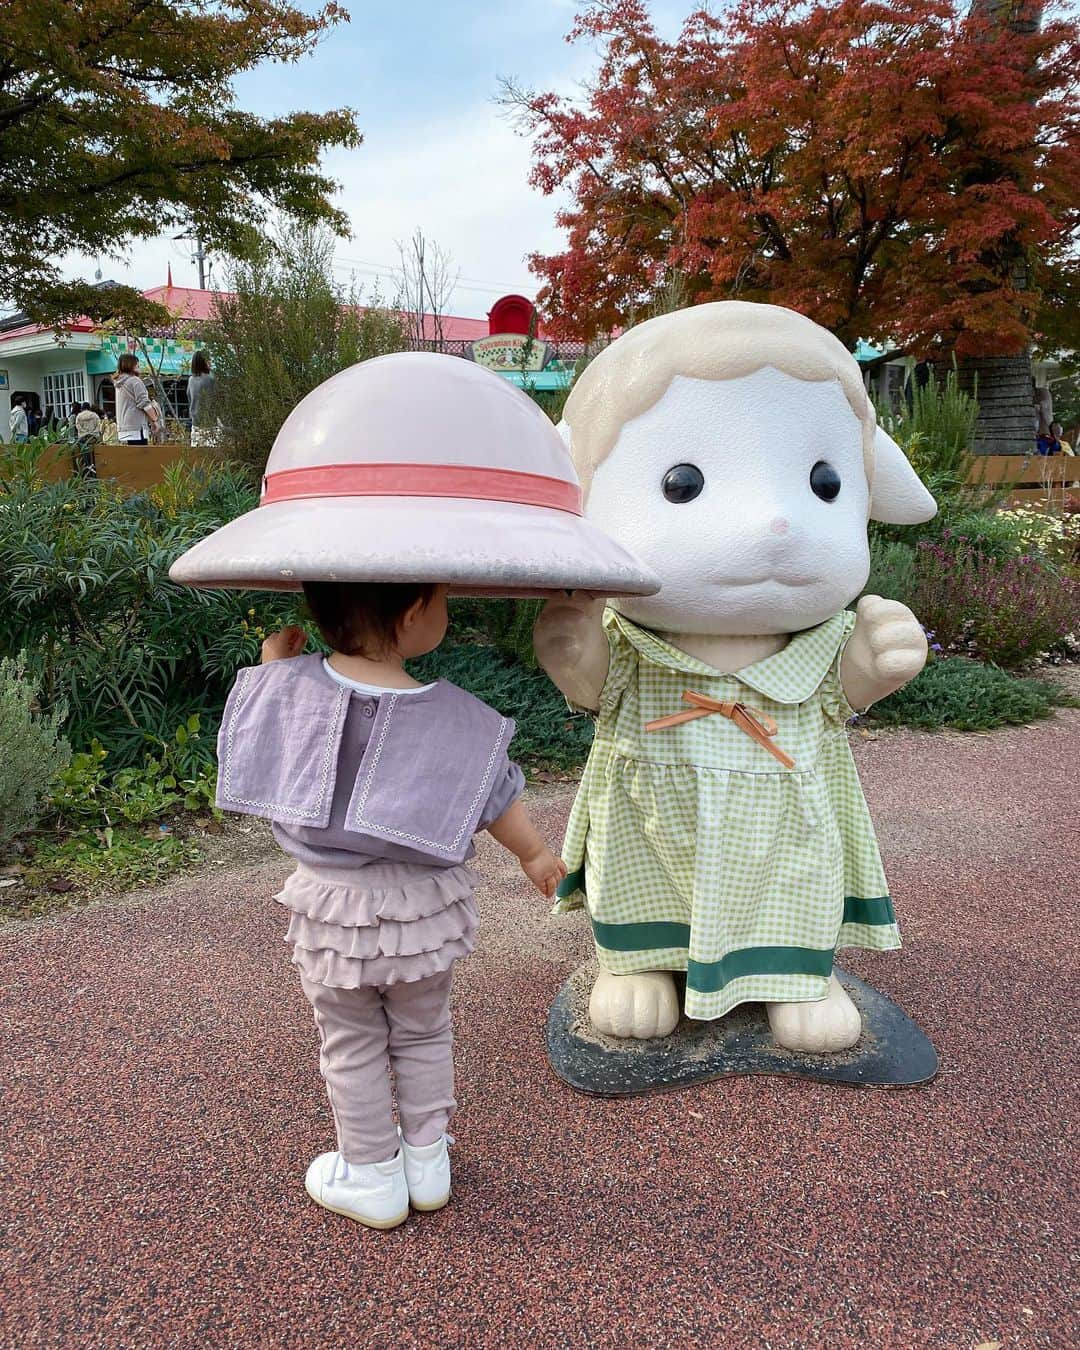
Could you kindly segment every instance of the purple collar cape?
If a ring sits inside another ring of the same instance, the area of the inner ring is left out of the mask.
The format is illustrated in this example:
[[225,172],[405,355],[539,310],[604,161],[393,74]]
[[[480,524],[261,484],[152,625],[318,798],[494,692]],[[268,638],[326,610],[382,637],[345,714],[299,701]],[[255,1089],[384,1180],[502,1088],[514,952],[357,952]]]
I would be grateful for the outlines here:
[[[405,846],[445,862],[460,862],[465,856],[515,730],[515,724],[457,686],[441,680],[429,689],[415,693],[382,695],[348,805],[344,829],[358,835]],[[325,674],[320,655],[310,655],[242,669],[228,698],[218,740],[219,769],[217,803],[223,810],[258,816],[281,823],[325,829],[329,822],[343,729],[351,692]]]

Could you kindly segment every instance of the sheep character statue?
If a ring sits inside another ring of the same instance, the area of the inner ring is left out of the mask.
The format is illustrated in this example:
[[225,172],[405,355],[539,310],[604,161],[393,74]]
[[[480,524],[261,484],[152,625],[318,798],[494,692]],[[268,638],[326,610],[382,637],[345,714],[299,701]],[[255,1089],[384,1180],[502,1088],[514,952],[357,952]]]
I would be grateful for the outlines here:
[[860,1014],[832,970],[837,947],[895,949],[901,943],[871,821],[844,732],[850,717],[913,679],[927,660],[926,635],[913,613],[900,603],[861,593],[869,575],[868,519],[907,524],[932,518],[936,505],[895,443],[879,428],[856,362],[836,337],[793,310],[727,300],[660,316],[631,329],[600,353],[579,378],[567,403],[563,428],[586,498],[586,517],[662,578],[657,594],[604,601],[581,594],[550,600],[537,621],[534,644],[541,664],[571,703],[598,713],[595,741],[568,826],[562,907],[587,906],[600,969],[589,999],[589,1017],[600,1034],[643,1039],[670,1034],[681,1015],[672,972],[686,972],[685,1015],[716,1020],[744,1001],[765,1002],[773,1039],[785,1050],[819,1054],[849,1048],[860,1036]]

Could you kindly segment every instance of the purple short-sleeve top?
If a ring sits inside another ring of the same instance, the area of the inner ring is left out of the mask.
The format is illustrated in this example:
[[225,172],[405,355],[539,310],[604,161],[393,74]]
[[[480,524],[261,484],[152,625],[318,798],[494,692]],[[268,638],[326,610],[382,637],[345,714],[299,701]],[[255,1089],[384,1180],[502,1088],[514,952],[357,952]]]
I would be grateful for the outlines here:
[[469,693],[444,680],[411,690],[374,690],[345,681],[314,654],[242,669],[227,701],[218,741],[219,767],[217,803],[222,809],[270,819],[280,845],[299,861],[318,866],[357,867],[378,859],[455,866],[473,855],[472,835],[497,820],[521,793],[525,780],[507,754],[515,724]]

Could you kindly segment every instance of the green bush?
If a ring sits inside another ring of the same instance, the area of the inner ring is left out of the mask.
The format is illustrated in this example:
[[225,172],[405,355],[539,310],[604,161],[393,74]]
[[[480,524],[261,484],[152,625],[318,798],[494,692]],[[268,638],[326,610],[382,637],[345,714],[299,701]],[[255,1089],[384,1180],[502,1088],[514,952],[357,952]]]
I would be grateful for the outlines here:
[[460,598],[450,601],[453,641],[477,641],[482,645],[492,645],[500,654],[534,671],[537,665],[532,643],[532,630],[544,602],[540,600],[486,599]]
[[256,662],[264,633],[294,619],[296,597],[261,592],[195,591],[169,582],[168,567],[182,551],[220,525],[257,504],[257,495],[246,472],[225,465],[199,470],[174,465],[160,489],[127,497],[110,483],[77,479],[42,486],[31,476],[12,479],[0,501],[0,655],[26,652],[26,664],[46,710],[67,709],[66,737],[80,750],[99,740],[116,769],[141,765],[147,753],[156,753],[193,714],[201,717],[207,736],[190,739],[177,753],[184,773],[213,757],[213,731],[238,666]]
[[913,681],[872,708],[870,715],[875,722],[885,725],[903,725],[927,729],[948,728],[961,731],[984,731],[1007,725],[1025,724],[1050,715],[1055,705],[1063,701],[1051,687],[1039,681],[1012,676],[999,668],[960,657],[933,660]]
[[[24,874],[27,882],[36,887],[57,880],[94,890],[102,886],[114,891],[157,884],[198,862],[201,854],[197,843],[171,833],[150,835],[132,828],[110,827],[96,835],[84,832],[39,843]],[[56,906],[37,900],[20,906],[21,912],[40,913]],[[66,898],[57,903],[66,904]]]
[[568,376],[565,386],[554,390],[538,390],[526,383],[525,391],[529,396],[548,416],[556,425],[562,420],[564,408],[572,387],[572,378]]
[[896,408],[879,409],[879,420],[886,431],[904,450],[919,476],[940,503],[964,490],[973,462],[972,447],[978,411],[977,401],[959,388],[956,371],[951,370],[942,382],[932,373],[924,386],[912,386],[908,392],[909,401]]
[[524,670],[521,665],[489,647],[449,641],[435,652],[409,664],[410,674],[423,681],[444,678],[463,687],[518,723],[512,754],[530,768],[572,769],[585,761],[592,740],[593,728],[590,717],[570,712],[563,697],[540,670]]
[[911,604],[915,584],[914,579],[917,555],[914,546],[902,542],[872,537],[870,541],[871,564],[870,573],[865,589],[865,593]]
[[96,738],[87,751],[77,752],[57,775],[51,787],[50,804],[62,824],[73,829],[104,830],[119,824],[143,826],[180,811],[214,811],[216,771],[202,764],[187,772],[181,765],[187,747],[200,736],[200,718],[193,714],[156,755],[147,755],[142,766],[111,770],[107,764],[108,753]]
[[897,408],[878,407],[878,419],[884,429],[898,443],[937,502],[938,512],[933,521],[911,526],[900,526],[871,522],[870,538],[913,544],[924,538],[938,538],[944,529],[951,528],[956,517],[992,509],[1004,497],[1007,487],[989,489],[968,483],[975,460],[971,449],[978,412],[977,401],[958,387],[956,371],[949,371],[942,383],[933,373],[925,386],[910,388],[910,401]]
[[68,763],[70,748],[59,734],[64,712],[62,706],[44,714],[38,708],[38,691],[35,681],[27,678],[24,657],[0,658],[0,849],[19,835],[34,828],[44,813],[48,788],[54,777]]
[[1057,568],[1069,562],[1077,543],[1077,531],[1071,519],[1032,507],[1015,507],[995,511],[969,512],[956,515],[947,528],[951,537],[959,544],[966,544],[981,556],[1006,561],[1011,558],[1030,557],[1041,564]]

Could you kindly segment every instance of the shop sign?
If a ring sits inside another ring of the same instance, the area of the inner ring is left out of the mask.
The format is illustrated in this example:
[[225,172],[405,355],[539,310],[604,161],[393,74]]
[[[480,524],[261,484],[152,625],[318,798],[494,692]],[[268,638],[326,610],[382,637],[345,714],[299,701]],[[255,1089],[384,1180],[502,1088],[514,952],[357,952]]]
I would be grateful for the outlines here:
[[549,345],[545,342],[526,334],[494,334],[474,341],[470,345],[470,355],[474,361],[494,371],[541,371],[549,358]]

